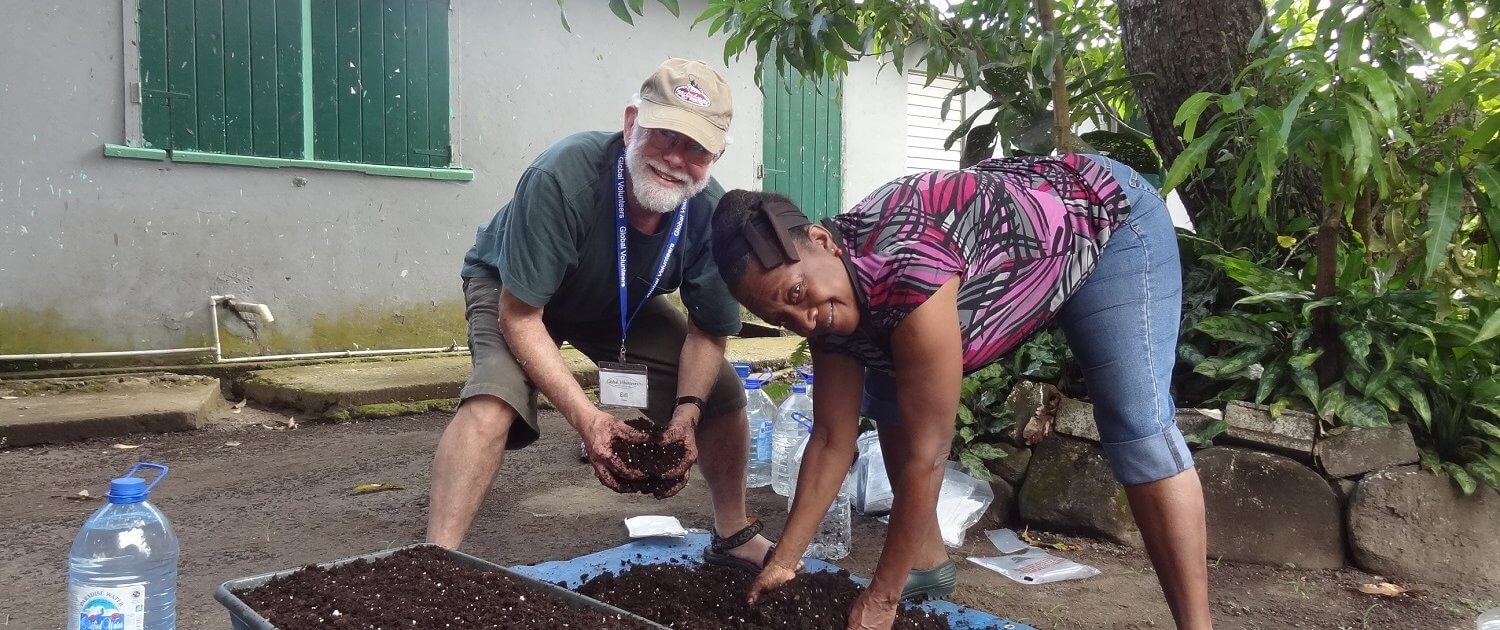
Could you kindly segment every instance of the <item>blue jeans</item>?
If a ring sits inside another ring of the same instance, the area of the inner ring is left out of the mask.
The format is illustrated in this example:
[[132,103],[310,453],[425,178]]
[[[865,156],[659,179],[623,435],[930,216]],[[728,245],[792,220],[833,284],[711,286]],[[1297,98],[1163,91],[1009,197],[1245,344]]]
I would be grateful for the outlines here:
[[[1181,311],[1182,275],[1175,232],[1167,206],[1155,188],[1131,168],[1108,158],[1093,155],[1087,157],[1107,167],[1126,193],[1132,210],[1107,242],[1094,271],[1056,316],[1083,373],[1103,446],[1118,482],[1127,485],[1143,484],[1171,477],[1193,467],[1192,457],[1175,421],[1175,406],[1170,390]],[[862,413],[880,424],[899,423],[895,379],[891,374],[867,369]]]

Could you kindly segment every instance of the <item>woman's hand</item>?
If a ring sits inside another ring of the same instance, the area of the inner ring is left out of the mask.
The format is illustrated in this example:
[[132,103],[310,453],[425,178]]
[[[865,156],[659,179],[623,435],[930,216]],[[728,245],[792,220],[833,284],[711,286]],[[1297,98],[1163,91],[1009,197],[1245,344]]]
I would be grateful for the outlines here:
[[760,597],[764,594],[777,589],[796,576],[796,572],[773,562],[766,565],[759,574],[749,590],[748,603],[754,605]]
[[895,599],[874,595],[872,590],[866,590],[857,599],[850,612],[847,630],[889,630],[893,626],[899,606],[899,598]]

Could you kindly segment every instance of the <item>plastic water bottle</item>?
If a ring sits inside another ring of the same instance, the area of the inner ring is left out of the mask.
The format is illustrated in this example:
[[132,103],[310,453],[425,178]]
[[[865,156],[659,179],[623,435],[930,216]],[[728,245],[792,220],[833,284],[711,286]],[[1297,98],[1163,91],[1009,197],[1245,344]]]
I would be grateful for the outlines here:
[[764,487],[771,484],[772,445],[771,441],[773,428],[778,409],[762,388],[766,380],[756,377],[750,377],[745,382],[749,440],[749,449],[747,467],[747,487],[752,488]]
[[[106,497],[108,501],[88,518],[76,536],[69,553],[68,606],[68,630],[171,630],[175,628],[175,595],[179,542],[168,520],[162,512],[146,500],[150,490],[166,476],[168,467],[153,463],[138,463],[123,477],[112,479]],[[150,483],[134,474],[145,467],[160,473]]]
[[799,442],[810,428],[813,421],[813,400],[808,394],[808,387],[805,383],[799,382],[793,385],[792,394],[781,404],[772,434],[772,488],[779,495],[786,496],[790,495],[791,459]]
[[1478,617],[1477,622],[1477,630],[1500,630],[1500,607],[1492,609]]
[[[806,551],[804,556],[829,561],[838,560],[848,556],[852,546],[851,498],[853,488],[852,475],[846,475],[835,498],[822,519]],[[799,467],[794,467],[791,474],[788,510],[790,510],[794,500]],[[795,463],[800,464],[807,445],[809,435],[804,434],[793,456]]]

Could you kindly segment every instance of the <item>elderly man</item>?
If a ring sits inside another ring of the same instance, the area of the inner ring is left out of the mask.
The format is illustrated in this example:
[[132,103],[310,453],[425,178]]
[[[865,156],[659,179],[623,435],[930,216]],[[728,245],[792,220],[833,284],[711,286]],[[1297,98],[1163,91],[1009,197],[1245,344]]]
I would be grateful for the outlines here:
[[[670,497],[686,484],[688,468],[697,460],[712,496],[715,535],[706,560],[758,571],[772,546],[744,511],[748,435],[744,396],[738,378],[724,359],[725,337],[739,330],[739,307],[720,278],[709,251],[711,216],[724,190],[708,174],[724,150],[732,113],[731,94],[720,73],[700,62],[670,58],[650,75],[624,111],[623,133],[585,132],[566,137],[542,152],[521,177],[511,201],[479,229],[475,245],[468,253],[462,270],[473,368],[458,410],[439,442],[434,463],[428,530],[429,542],[452,548],[459,546],[500,466],[504,450],[523,448],[538,439],[537,392],[545,394],[582,438],[597,478],[615,491],[642,475],[619,460],[610,444],[616,439],[639,442],[646,436],[592,403],[562,360],[557,345],[566,340],[600,364],[601,401],[638,407],[665,429],[664,440],[684,443],[688,458],[666,476],[682,480],[664,493]],[[687,317],[661,295],[680,289]]]

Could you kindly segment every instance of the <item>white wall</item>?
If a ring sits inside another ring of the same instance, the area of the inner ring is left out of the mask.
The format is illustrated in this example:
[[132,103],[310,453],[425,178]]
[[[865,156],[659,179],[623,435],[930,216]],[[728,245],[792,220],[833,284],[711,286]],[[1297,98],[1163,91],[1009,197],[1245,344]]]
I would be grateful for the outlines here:
[[868,59],[851,65],[849,73],[845,80],[842,106],[844,142],[843,208],[848,209],[880,186],[904,174],[907,155],[905,128],[907,96],[905,78],[896,72],[895,66]]
[[[453,133],[462,164],[475,170],[469,183],[382,177],[343,172],[188,164],[101,157],[104,143],[124,143],[124,44],[121,1],[51,2],[0,0],[0,189],[0,353],[146,349],[201,344],[209,338],[207,295],[229,293],[268,304],[278,319],[267,331],[283,351],[463,342],[459,268],[477,227],[508,199],[521,172],[541,150],[563,135],[585,129],[619,129],[625,103],[651,69],[668,56],[698,58],[722,67],[722,39],[688,27],[704,5],[701,0],[684,1],[679,19],[652,1],[633,27],[621,23],[600,0],[565,1],[571,32],[562,30],[556,0],[453,0],[458,121]],[[858,63],[845,87],[845,206],[901,171],[904,94],[892,68],[876,76],[875,62]],[[735,92],[734,144],[712,173],[727,187],[760,187],[753,174],[761,156],[762,102],[753,82],[754,62],[747,57],[723,69]],[[409,338],[367,334],[375,329],[405,331]]]

